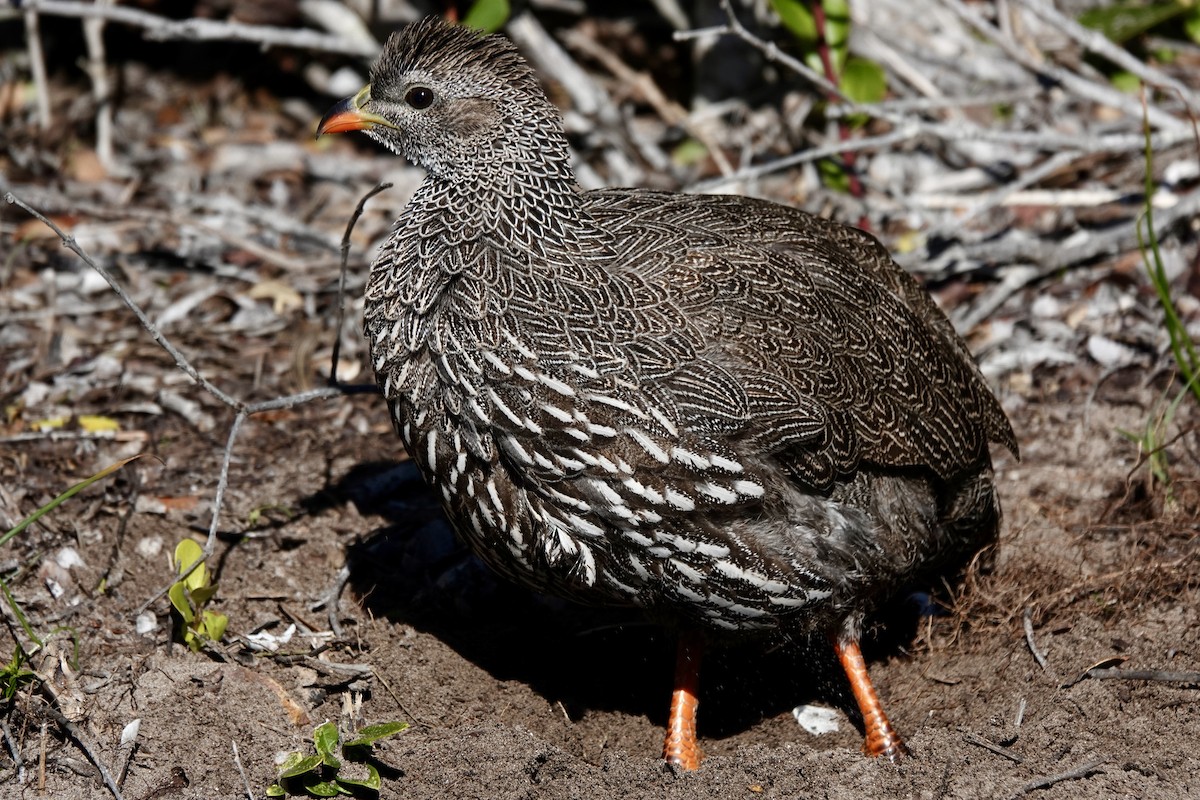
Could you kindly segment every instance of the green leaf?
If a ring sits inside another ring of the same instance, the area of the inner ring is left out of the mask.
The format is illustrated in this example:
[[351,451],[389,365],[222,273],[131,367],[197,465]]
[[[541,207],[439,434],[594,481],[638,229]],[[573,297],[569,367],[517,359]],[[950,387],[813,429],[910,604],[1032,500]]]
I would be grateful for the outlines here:
[[336,779],[339,784],[351,787],[360,787],[377,793],[381,788],[381,779],[378,770],[370,764],[363,764],[367,771],[367,776],[364,778],[350,777],[340,773]]
[[228,616],[223,614],[218,613],[205,610],[202,612],[203,620],[200,631],[208,640],[215,641],[219,641],[223,636],[228,624]]
[[1196,3],[1191,6],[1184,19],[1183,24],[1184,30],[1187,36],[1195,43],[1200,44],[1200,3]]
[[865,104],[878,103],[887,96],[887,79],[883,68],[875,62],[854,56],[846,61],[840,79],[840,88],[847,97],[857,103]]
[[[174,565],[178,575],[194,563],[201,560],[204,554],[200,545],[192,539],[182,539],[176,547],[174,555]],[[194,590],[206,586],[211,582],[205,563],[201,563],[182,581],[189,589]]]
[[682,167],[690,167],[702,161],[708,154],[708,149],[703,143],[693,138],[689,137],[682,140],[671,152],[672,163]]
[[217,584],[208,584],[210,585],[194,588],[188,593],[193,607],[198,609],[207,604],[217,592]]
[[86,479],[74,485],[62,493],[27,517],[0,537],[0,547],[31,524],[79,492],[96,482],[106,477],[124,466],[128,463],[147,454],[139,454],[114,463],[108,466]]
[[330,763],[330,759],[336,762],[335,754],[338,748],[339,734],[336,724],[332,722],[326,722],[314,728],[313,739],[317,751],[329,766],[337,766]]
[[396,721],[367,726],[359,730],[355,739],[347,743],[345,747],[352,747],[371,746],[376,742],[394,735],[405,730],[409,727],[409,723]]
[[179,582],[172,585],[168,591],[168,597],[172,605],[183,620],[185,626],[190,625],[194,619],[194,613],[191,606],[187,600],[186,589],[183,583]]
[[305,785],[305,791],[312,796],[317,797],[334,797],[348,793],[343,789],[334,781],[320,781]]
[[1114,42],[1123,43],[1141,34],[1190,10],[1189,5],[1179,2],[1163,2],[1146,4],[1139,2],[1120,2],[1110,5],[1106,5],[1086,11],[1077,18],[1080,24],[1099,31]]
[[1142,84],[1140,78],[1132,73],[1122,70],[1118,70],[1111,75],[1109,80],[1114,87],[1123,92],[1129,94],[1135,94],[1139,91]]
[[829,46],[841,56],[848,43],[851,25],[849,5],[845,0],[825,0],[821,3],[825,11],[825,39]]
[[280,784],[275,783],[268,787],[265,793],[265,797],[287,797],[287,792]]
[[476,0],[461,23],[466,27],[482,30],[488,33],[492,33],[500,29],[507,21],[511,13],[510,3],[506,0]]
[[815,47],[818,38],[815,19],[805,2],[801,0],[771,0],[771,4],[783,24],[802,47],[807,50]]
[[302,776],[315,771],[322,764],[322,756],[318,754],[304,757],[297,753],[290,753],[280,768],[279,777],[281,781]]
[[846,193],[850,192],[850,178],[841,164],[825,157],[817,161],[816,166],[822,182],[827,187],[835,191]]

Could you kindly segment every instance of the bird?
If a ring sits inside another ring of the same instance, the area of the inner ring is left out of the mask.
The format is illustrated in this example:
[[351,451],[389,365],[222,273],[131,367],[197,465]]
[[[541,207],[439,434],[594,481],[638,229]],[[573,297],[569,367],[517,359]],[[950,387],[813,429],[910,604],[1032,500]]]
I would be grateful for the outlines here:
[[764,199],[619,188],[583,190],[576,179],[560,112],[548,99],[534,71],[508,39],[428,17],[390,34],[363,90],[335,105],[318,124],[317,135],[359,130],[426,172],[378,253],[365,287],[363,324],[373,368],[396,430],[467,547],[496,572],[530,588],[587,603],[638,607],[676,632],[676,665],[663,757],[682,771],[700,768],[702,754],[696,731],[701,654],[713,643],[825,637],[835,650],[862,716],[867,754],[896,760],[908,753],[869,679],[860,644],[867,615],[921,580],[960,568],[996,541],[1001,519],[990,445],[1019,453],[1012,426],[961,337],[927,292],[866,232]]

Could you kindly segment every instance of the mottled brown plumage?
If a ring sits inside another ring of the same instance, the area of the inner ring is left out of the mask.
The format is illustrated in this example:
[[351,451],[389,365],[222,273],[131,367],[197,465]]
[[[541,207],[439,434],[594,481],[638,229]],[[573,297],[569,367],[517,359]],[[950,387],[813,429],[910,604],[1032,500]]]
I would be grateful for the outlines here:
[[371,86],[327,115],[322,131],[362,129],[428,171],[372,270],[366,293],[365,325],[375,370],[405,446],[443,498],[447,513],[469,546],[496,570],[532,586],[582,600],[636,605],[677,624],[715,631],[829,632],[855,650],[861,617],[883,599],[923,576],[961,563],[996,538],[999,516],[988,446],[994,442],[1017,451],[1012,429],[963,343],[923,289],[867,234],[790,208],[744,197],[684,195],[628,189],[582,192],[574,180],[560,118],[511,44],[430,19],[394,34],[372,72]]

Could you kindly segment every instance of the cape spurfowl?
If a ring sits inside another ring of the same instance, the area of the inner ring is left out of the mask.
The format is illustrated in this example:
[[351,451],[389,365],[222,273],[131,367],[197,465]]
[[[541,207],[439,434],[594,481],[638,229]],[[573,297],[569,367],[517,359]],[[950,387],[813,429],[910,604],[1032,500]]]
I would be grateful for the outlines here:
[[334,107],[320,123],[319,134],[359,129],[428,171],[372,268],[365,296],[365,327],[375,372],[404,445],[438,493],[459,535],[492,569],[532,587],[587,602],[636,605],[680,631],[675,691],[664,757],[687,769],[700,764],[695,727],[698,658],[703,639],[768,633],[780,636],[830,635],[864,717],[868,753],[896,758],[905,751],[867,677],[858,642],[864,615],[914,581],[961,565],[996,537],[1000,518],[988,442],[1017,450],[1012,429],[961,340],[922,288],[866,233],[786,207],[745,197],[688,195],[629,189],[581,190],[574,178],[560,116],[511,42],[429,18],[391,35],[363,90]]

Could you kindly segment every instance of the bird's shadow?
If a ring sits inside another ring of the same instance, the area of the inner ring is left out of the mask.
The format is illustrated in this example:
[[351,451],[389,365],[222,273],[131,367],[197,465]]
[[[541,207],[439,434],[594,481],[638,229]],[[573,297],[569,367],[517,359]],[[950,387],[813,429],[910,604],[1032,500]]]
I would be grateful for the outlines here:
[[[381,515],[388,522],[349,546],[347,556],[351,588],[368,611],[432,634],[496,678],[524,682],[552,703],[560,702],[573,720],[588,710],[609,710],[644,716],[659,725],[665,725],[674,661],[674,635],[633,609],[589,607],[537,593],[497,577],[456,539],[436,498],[412,462],[361,463],[327,490],[309,499],[309,508],[351,501],[364,516]],[[825,638],[779,643],[757,641],[713,647],[705,653],[701,679],[700,735],[719,739],[740,733],[762,720],[784,713],[801,703],[818,702],[841,708],[860,724],[845,679]],[[874,643],[867,651],[895,652],[897,642],[910,641],[918,617],[914,610],[909,621],[888,625],[888,641]]]

